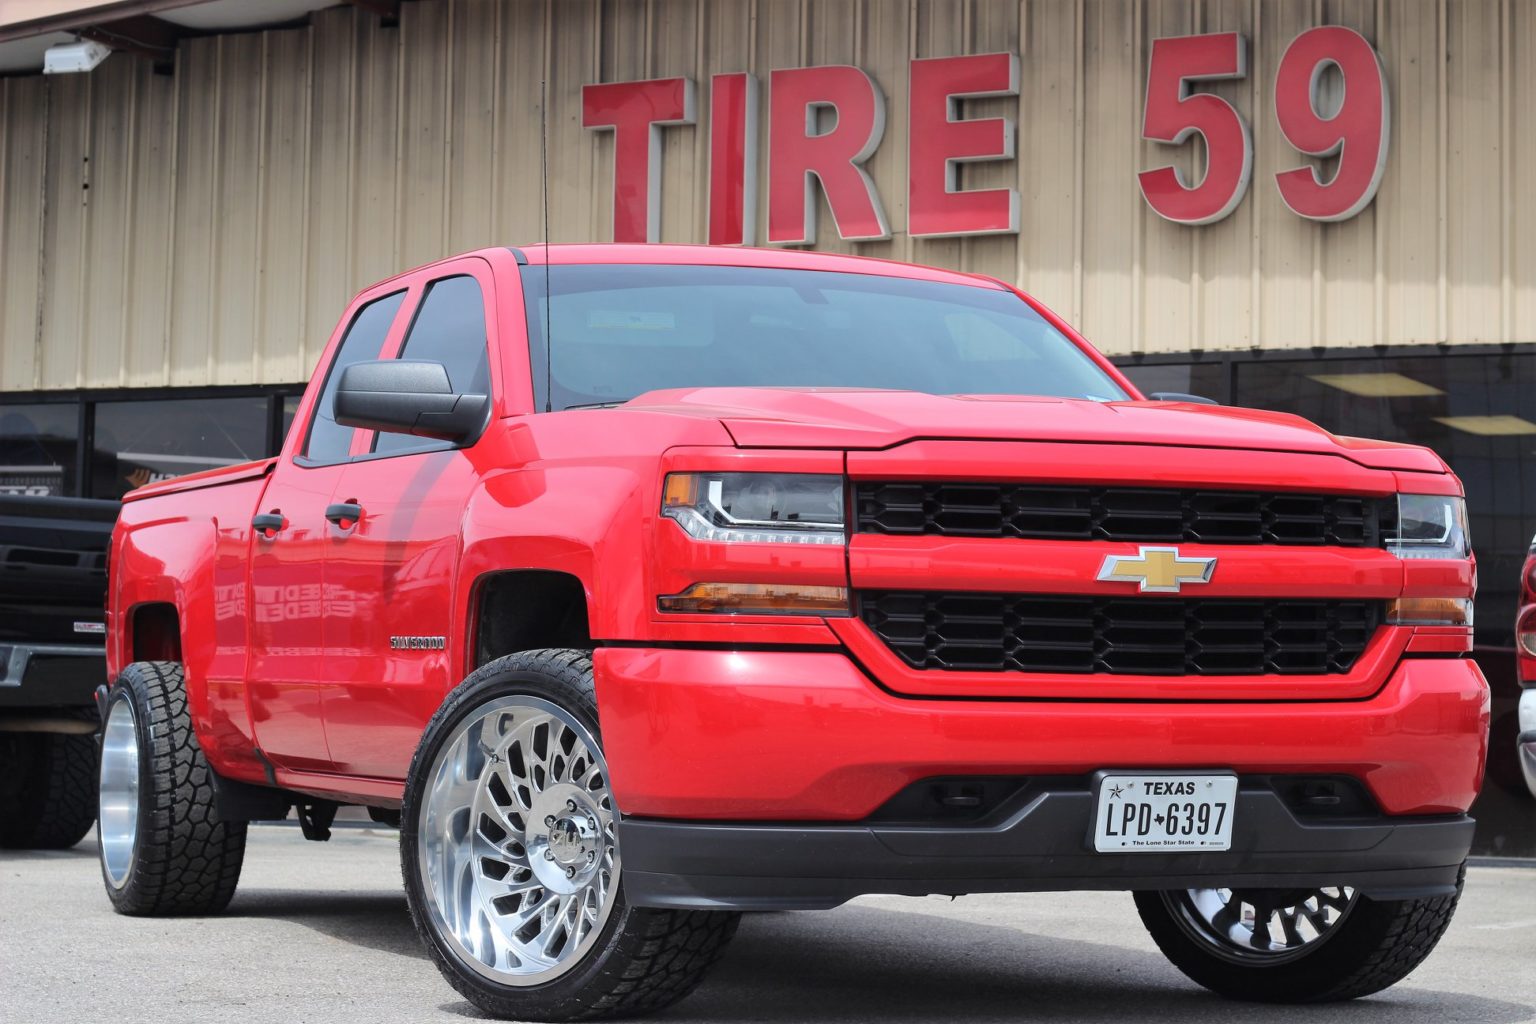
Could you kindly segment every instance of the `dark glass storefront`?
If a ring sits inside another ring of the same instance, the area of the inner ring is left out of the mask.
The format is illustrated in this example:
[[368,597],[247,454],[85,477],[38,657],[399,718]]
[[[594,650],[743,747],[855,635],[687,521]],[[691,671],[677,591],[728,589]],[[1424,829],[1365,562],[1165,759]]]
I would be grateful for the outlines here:
[[49,496],[72,496],[78,493],[78,445],[80,410],[78,403],[0,403],[0,495]]
[[[1142,390],[1201,394],[1229,404],[1296,413],[1336,433],[1427,445],[1444,457],[1465,483],[1478,566],[1477,656],[1494,692],[1494,718],[1487,786],[1473,812],[1479,817],[1478,854],[1536,857],[1536,801],[1525,790],[1515,757],[1517,682],[1514,676],[1513,629],[1519,572],[1536,524],[1536,347],[1524,349],[1295,358],[1240,355],[1189,360],[1119,361]],[[274,454],[293,419],[301,387],[118,392],[78,396],[0,396],[0,492],[116,498],[141,483]]]
[[275,455],[296,407],[298,387],[281,388],[193,389],[77,395],[0,395],[0,494],[13,494],[117,499],[131,489],[156,481]]

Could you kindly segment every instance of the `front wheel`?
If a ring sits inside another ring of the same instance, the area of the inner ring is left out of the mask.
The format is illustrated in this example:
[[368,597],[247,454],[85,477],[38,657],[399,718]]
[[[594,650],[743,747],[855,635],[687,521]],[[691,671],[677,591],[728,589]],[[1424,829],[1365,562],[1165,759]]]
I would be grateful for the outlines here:
[[632,908],[625,899],[615,806],[600,737],[589,653],[546,649],[511,655],[480,668],[452,693],[429,724],[409,771],[401,822],[402,865],[410,911],[430,954],[450,984],[480,1009],[498,1018],[563,1021],[641,1014],[669,1005],[693,990],[736,929],[738,914]]
[[1201,889],[1135,893],[1135,902],[1143,922],[1164,955],[1190,979],[1227,998],[1268,1003],[1318,1003],[1346,1000],[1375,993],[1404,979],[1429,955],[1448,926],[1461,893],[1464,867],[1453,895],[1417,900],[1373,900],[1347,887],[1281,890]]

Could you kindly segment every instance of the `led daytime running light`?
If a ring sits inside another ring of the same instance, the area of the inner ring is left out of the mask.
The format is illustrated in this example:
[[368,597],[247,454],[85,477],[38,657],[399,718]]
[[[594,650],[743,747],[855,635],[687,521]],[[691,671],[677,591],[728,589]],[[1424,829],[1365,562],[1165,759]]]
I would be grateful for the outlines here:
[[842,545],[846,539],[842,527],[811,524],[789,528],[770,528],[755,526],[731,526],[712,524],[697,508],[684,506],[665,509],[663,515],[676,521],[689,536],[697,540],[733,543],[760,543],[823,544]]

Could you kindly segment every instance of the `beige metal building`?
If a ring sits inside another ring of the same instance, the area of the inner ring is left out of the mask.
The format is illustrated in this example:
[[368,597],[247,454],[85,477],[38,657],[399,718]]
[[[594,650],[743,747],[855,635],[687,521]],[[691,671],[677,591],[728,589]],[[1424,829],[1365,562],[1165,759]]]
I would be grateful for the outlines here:
[[[1300,412],[1337,431],[1432,444],[1467,481],[1480,564],[1479,634],[1488,674],[1508,696],[1514,588],[1536,510],[1536,156],[1536,4],[1515,0],[351,0],[0,0],[0,489],[112,497],[138,481],[268,453],[348,297],[359,287],[412,265],[487,244],[528,244],[542,238],[541,83],[548,83],[549,234],[557,242],[612,238],[615,132],[583,127],[582,86],[684,76],[696,86],[695,123],[659,128],[660,240],[707,240],[712,76],[750,71],[759,86],[754,169],[765,174],[773,70],[849,64],[866,72],[884,100],[884,131],[865,165],[891,231],[882,241],[843,242],[823,199],[815,246],[972,270],[1018,283],[1076,323],[1148,390],[1198,391],[1231,402]],[[929,139],[908,129],[913,59],[1015,53],[1017,94],[958,101],[955,117],[1011,119],[1017,131],[1013,158],[958,165],[957,188],[1017,190],[1019,230],[969,238],[913,238],[907,233],[909,168]],[[1153,87],[1154,40],[1240,32],[1241,76],[1191,79],[1186,90],[1223,99],[1248,124],[1250,175],[1227,216],[1200,226],[1166,221],[1143,195],[1137,174],[1171,163],[1196,183],[1206,171],[1201,135],[1175,145],[1144,137],[1150,97],[1176,102],[1177,78]],[[1361,97],[1338,66],[1321,63],[1301,96],[1282,94],[1282,58],[1318,26],[1350,27],[1379,58],[1387,131],[1374,196],[1343,220],[1308,220],[1282,202],[1277,173],[1315,165],[1325,181],[1351,156],[1305,156],[1279,118],[1284,101],[1323,123]],[[77,37],[112,51],[85,73],[41,74],[48,60],[68,61]],[[759,188],[751,221],[763,239],[767,192]]]
[[[1034,292],[1113,354],[1536,341],[1536,191],[1518,184],[1536,174],[1536,132],[1527,130],[1536,81],[1536,8],[1519,0],[1212,0],[1208,3],[1107,0],[429,0],[400,4],[397,22],[364,5],[326,8],[284,27],[181,37],[167,75],[136,53],[118,52],[89,74],[41,76],[22,66],[0,81],[0,382],[6,390],[283,383],[303,380],[347,295],[395,270],[465,249],[543,237],[539,152],[540,80],[549,80],[552,239],[609,239],[614,135],[581,127],[582,84],[685,75],[704,85],[713,73],[847,63],[866,69],[886,96],[888,128],[868,166],[893,227],[889,241],[842,244],[824,215],[816,245],[990,273]],[[1280,137],[1270,99],[1280,54],[1301,31],[1322,23],[1353,26],[1378,47],[1391,89],[1391,145],[1379,194],[1360,215],[1333,225],[1290,213],[1273,184],[1274,172],[1308,162]],[[1018,99],[974,101],[976,114],[1016,117],[1018,159],[977,166],[964,187],[1014,186],[1021,197],[1018,235],[916,241],[905,234],[906,94],[910,58],[1015,51],[1022,67]],[[1136,172],[1173,161],[1192,166],[1198,148],[1144,141],[1140,129],[1151,39],[1216,31],[1244,32],[1252,49],[1247,79],[1209,85],[1248,118],[1254,142],[1252,184],[1234,213],[1217,224],[1189,228],[1163,220],[1142,200]],[[708,134],[704,109],[697,124],[662,131],[662,241],[704,241]],[[245,0],[246,21],[261,21],[260,0]],[[0,39],[27,29],[0,25]]]

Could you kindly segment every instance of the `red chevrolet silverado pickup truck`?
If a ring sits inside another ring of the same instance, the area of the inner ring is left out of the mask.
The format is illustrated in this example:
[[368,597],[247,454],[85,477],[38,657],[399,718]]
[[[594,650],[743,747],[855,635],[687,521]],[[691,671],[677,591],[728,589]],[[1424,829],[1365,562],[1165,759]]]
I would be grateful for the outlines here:
[[213,913],[233,897],[250,822],[296,813],[307,838],[325,838],[338,805],[361,806],[400,829],[404,886],[421,937],[448,981],[486,1013],[547,1021],[639,1013],[680,999],[715,961],[743,911],[830,908],[860,894],[950,894],[1077,889],[1131,890],[1143,923],[1171,962],[1201,985],[1235,998],[1296,1002],[1358,997],[1400,981],[1431,951],[1458,902],[1487,745],[1488,688],[1469,656],[1475,573],[1459,482],[1430,450],[1332,435],[1294,416],[1147,398],[1051,311],[1006,284],[976,276],[845,256],[679,246],[588,245],[485,250],[409,272],[363,291],[340,319],[278,458],[152,485],[128,495],[112,541],[100,809],[101,865],[111,902],[124,914]]

